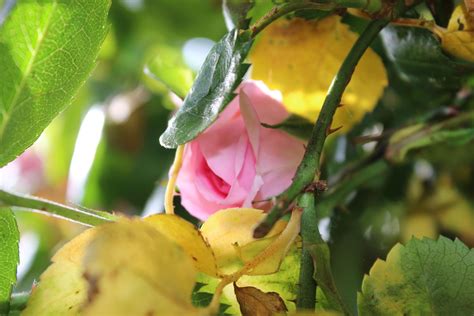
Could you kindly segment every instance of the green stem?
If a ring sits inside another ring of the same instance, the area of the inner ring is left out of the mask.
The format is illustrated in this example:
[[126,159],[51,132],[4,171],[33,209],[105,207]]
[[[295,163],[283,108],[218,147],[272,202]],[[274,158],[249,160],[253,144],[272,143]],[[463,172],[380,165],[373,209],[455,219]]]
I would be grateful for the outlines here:
[[311,241],[317,239],[321,240],[317,227],[315,228],[317,221],[312,218],[314,214],[314,197],[312,193],[306,193],[301,196],[301,197],[297,206],[303,208],[303,212],[301,222],[301,234],[303,241],[302,255],[300,265],[299,286],[297,300],[296,304],[298,309],[303,309],[314,310],[316,302],[316,293],[317,283],[313,276],[314,274],[314,265],[312,257],[308,247]]
[[364,53],[381,30],[389,23],[389,19],[379,19],[371,22],[358,39],[342,64],[331,85],[316,123],[301,163],[298,168],[292,183],[283,193],[278,196],[278,203],[272,208],[267,216],[254,231],[254,237],[260,238],[266,235],[277,221],[285,212],[296,197],[311,183],[319,178],[320,164],[320,158],[327,135],[330,128],[333,116],[340,103],[343,93],[351,78],[357,64]]
[[310,253],[307,249],[303,248],[302,253],[300,264],[299,286],[296,305],[298,309],[307,310],[314,310],[316,302],[316,292],[317,284],[313,276],[314,274],[314,265],[312,257]]
[[374,13],[380,11],[382,8],[382,0],[314,0],[310,1],[306,0],[300,0],[283,4],[275,7],[261,18],[254,24],[250,28],[252,39],[270,24],[279,18],[294,11],[312,9],[329,11],[330,10],[334,10],[338,8],[355,8],[364,10],[370,13]]
[[322,238],[318,229],[318,223],[319,217],[318,212],[315,206],[315,200],[314,193],[306,192],[300,198],[298,202],[298,206],[304,209],[302,220],[301,234],[303,241],[303,252],[307,257],[302,257],[300,272],[300,284],[297,302],[297,307],[303,309],[315,309],[316,284],[319,286],[332,306],[336,306],[338,310],[346,315],[352,315],[339,294],[332,274],[330,262],[330,251],[328,246]]
[[321,4],[305,1],[299,1],[295,2],[287,3],[279,6],[275,6],[254,24],[250,28],[252,39],[256,36],[264,29],[270,24],[279,18],[285,15],[293,12],[299,10],[314,8],[321,8]]
[[32,210],[56,217],[69,220],[87,226],[95,226],[117,220],[118,217],[110,213],[92,210],[74,208],[40,198],[30,196],[15,194],[0,190],[0,205],[5,205],[25,209]]

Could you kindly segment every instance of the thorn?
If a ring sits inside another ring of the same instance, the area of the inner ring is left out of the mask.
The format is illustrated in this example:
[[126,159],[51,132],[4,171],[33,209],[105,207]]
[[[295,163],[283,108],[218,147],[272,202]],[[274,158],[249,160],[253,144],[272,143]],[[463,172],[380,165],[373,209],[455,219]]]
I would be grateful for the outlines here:
[[304,190],[304,192],[313,192],[317,194],[321,193],[327,190],[328,188],[328,186],[327,181],[323,180],[319,180],[317,181],[312,183],[307,186]]
[[341,103],[337,106],[337,108],[341,108],[345,106],[345,104]]
[[338,127],[333,129],[332,128],[328,128],[327,133],[326,131],[326,135],[329,135],[334,133],[341,129],[343,127],[342,125]]

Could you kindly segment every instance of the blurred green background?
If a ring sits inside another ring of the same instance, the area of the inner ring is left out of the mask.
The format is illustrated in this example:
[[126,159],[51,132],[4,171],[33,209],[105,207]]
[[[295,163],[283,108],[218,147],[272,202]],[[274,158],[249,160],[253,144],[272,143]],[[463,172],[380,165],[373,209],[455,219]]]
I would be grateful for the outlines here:
[[[114,0],[109,14],[110,31],[101,51],[97,67],[70,107],[49,126],[37,143],[14,162],[0,170],[0,184],[3,188],[36,195],[60,202],[135,215],[143,215],[162,211],[164,185],[174,152],[160,147],[158,137],[163,132],[176,100],[161,83],[144,74],[145,65],[154,57],[163,54],[172,55],[195,72],[210,48],[226,31],[220,0]],[[406,241],[413,235],[435,237],[439,234],[460,238],[470,247],[474,247],[474,143],[469,139],[461,144],[445,143],[413,152],[401,163],[392,165],[384,174],[369,181],[336,207],[333,217],[323,219],[319,228],[330,242],[335,278],[347,303],[355,309],[356,295],[363,276],[379,256],[383,258],[394,243]],[[439,45],[434,37],[423,30],[411,30],[414,43],[405,43],[405,56],[411,64],[392,59],[387,39],[390,34],[403,38],[403,31],[393,28],[385,31],[373,47],[380,54],[387,68],[390,84],[374,112],[369,114],[348,134],[334,137],[326,147],[323,175],[331,184],[331,176],[374,152],[373,143],[361,145],[355,141],[360,135],[375,135],[412,123],[436,119],[450,109],[474,109],[470,75],[460,75],[443,70],[433,70],[445,57],[434,54]],[[18,291],[29,290],[33,283],[47,266],[54,251],[81,230],[80,226],[35,214],[18,212],[18,218],[22,236]],[[455,1],[432,1],[442,9],[435,17],[440,26],[445,26]],[[357,32],[366,22],[354,17],[344,19]],[[426,48],[414,52],[410,46],[423,38]],[[273,4],[269,1],[260,1],[260,7],[253,14],[261,14],[260,10]]]

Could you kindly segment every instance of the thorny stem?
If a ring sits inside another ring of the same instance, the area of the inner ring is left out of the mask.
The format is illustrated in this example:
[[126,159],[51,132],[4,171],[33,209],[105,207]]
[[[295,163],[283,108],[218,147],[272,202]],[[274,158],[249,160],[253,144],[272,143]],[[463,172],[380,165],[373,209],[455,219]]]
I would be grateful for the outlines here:
[[170,171],[168,184],[166,188],[164,205],[166,214],[174,214],[173,195],[174,197],[176,182],[177,178],[182,165],[184,149],[185,145],[180,145],[176,150],[174,161]]
[[[298,309],[314,310],[316,302],[316,292],[317,284],[314,278],[314,263],[311,254],[307,248],[307,244],[303,243],[302,255],[300,265],[299,285],[296,305]],[[303,208],[302,225],[301,230],[303,241],[308,241],[319,235],[319,231],[315,231],[315,227],[318,222],[316,219],[312,218],[313,212],[310,208],[314,208],[314,198],[313,193],[309,192],[302,195],[297,206]]]
[[315,180],[319,180],[320,162],[321,155],[328,131],[331,126],[332,118],[341,100],[343,93],[351,78],[357,64],[364,53],[381,30],[389,23],[390,19],[379,19],[371,22],[358,39],[342,64],[331,85],[314,128],[303,158],[298,168],[292,183],[283,193],[278,196],[278,202],[270,211],[266,218],[257,227],[254,232],[255,238],[260,238],[266,235],[271,229],[276,222],[286,211],[295,198],[309,185]]
[[95,226],[114,221],[118,219],[118,217],[112,214],[105,212],[93,210],[75,208],[39,198],[30,196],[15,194],[0,190],[0,205],[10,206],[17,208],[33,210],[42,213],[56,217],[69,220],[86,226]]

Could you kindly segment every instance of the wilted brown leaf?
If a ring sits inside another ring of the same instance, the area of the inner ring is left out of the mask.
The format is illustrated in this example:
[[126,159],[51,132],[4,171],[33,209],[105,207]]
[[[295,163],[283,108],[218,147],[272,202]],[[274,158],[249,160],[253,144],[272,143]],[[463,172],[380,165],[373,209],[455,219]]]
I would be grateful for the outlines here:
[[278,293],[272,292],[268,292],[266,293],[254,287],[239,287],[234,282],[234,291],[238,301],[240,305],[240,309],[243,316],[271,316],[278,313],[285,313],[287,310],[286,306],[284,302]]

